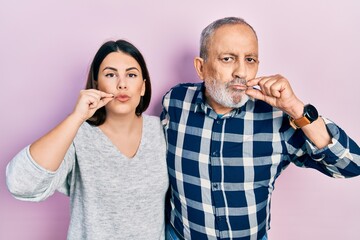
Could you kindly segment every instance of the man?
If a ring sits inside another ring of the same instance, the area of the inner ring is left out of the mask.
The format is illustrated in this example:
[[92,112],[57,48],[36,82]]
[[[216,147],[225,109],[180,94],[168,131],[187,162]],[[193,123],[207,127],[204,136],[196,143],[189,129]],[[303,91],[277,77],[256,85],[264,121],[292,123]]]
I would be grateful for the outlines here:
[[252,27],[241,18],[224,18],[214,22],[204,29],[201,36],[200,57],[195,58],[194,63],[198,76],[204,83],[181,84],[173,88],[164,96],[162,119],[168,143],[167,163],[171,183],[169,213],[170,224],[168,230],[171,239],[248,239],[266,239],[270,221],[270,201],[276,177],[292,162],[299,166],[313,168],[332,177],[342,178],[360,175],[360,147],[331,121],[319,116],[315,107],[300,100],[294,93],[288,80],[280,75],[256,78],[259,63],[258,52],[258,39]]

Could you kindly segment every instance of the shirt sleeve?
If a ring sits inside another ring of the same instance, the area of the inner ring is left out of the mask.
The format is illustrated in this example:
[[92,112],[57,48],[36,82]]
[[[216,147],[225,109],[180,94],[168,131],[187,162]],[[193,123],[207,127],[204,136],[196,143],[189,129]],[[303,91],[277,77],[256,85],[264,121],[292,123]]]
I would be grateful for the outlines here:
[[323,118],[325,122],[328,132],[332,136],[332,140],[330,144],[322,149],[318,149],[310,140],[306,139],[304,147],[295,154],[296,158],[293,159],[293,162],[300,167],[308,167],[316,169],[331,177],[338,178],[347,178],[360,175],[360,148],[343,130],[330,120]]
[[[6,180],[8,189],[14,197],[20,200],[37,202],[44,200],[53,194],[58,188],[62,188],[62,192],[68,195],[69,191],[63,188],[68,185],[66,181],[68,173],[71,172],[72,164],[67,161],[63,161],[59,168],[55,172],[47,170],[35,162],[32,157],[29,150],[30,149],[30,145],[20,151],[8,164],[6,170]],[[74,149],[72,145],[68,151],[65,158],[69,160],[69,156],[74,154]]]
[[[162,112],[160,116],[161,123],[164,129],[165,130],[166,130],[168,126],[169,120],[169,116],[168,112],[170,103],[170,92],[167,92],[164,96],[162,100]],[[166,135],[166,131],[165,131],[165,135]]]

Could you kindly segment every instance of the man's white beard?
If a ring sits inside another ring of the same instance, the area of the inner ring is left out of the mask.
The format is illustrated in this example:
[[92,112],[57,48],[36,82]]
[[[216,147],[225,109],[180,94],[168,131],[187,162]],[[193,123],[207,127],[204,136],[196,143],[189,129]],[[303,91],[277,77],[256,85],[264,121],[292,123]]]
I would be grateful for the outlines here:
[[225,84],[220,84],[217,80],[213,79],[209,79],[205,80],[205,85],[207,93],[209,94],[211,98],[219,104],[225,107],[232,108],[239,108],[245,104],[249,99],[249,95],[246,95],[244,90],[237,90],[231,89],[231,85],[240,83],[245,85],[246,84],[246,80],[237,78]]

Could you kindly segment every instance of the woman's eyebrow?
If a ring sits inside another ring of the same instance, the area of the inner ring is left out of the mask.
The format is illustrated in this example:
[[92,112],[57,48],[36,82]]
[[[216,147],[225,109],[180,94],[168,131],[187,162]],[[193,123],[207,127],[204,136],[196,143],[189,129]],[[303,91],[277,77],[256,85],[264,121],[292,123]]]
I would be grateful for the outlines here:
[[116,68],[112,67],[106,67],[102,70],[104,71],[108,69],[111,70],[112,70],[117,72],[118,70]]
[[[103,70],[103,71],[108,70],[112,70],[117,72],[118,70],[116,68],[112,67],[105,67]],[[124,70],[127,70],[125,71],[135,70],[139,71],[138,68],[134,67],[130,67]]]
[[129,67],[131,68],[127,68],[126,71],[134,70],[134,69],[138,71],[139,71],[138,68],[134,67]]

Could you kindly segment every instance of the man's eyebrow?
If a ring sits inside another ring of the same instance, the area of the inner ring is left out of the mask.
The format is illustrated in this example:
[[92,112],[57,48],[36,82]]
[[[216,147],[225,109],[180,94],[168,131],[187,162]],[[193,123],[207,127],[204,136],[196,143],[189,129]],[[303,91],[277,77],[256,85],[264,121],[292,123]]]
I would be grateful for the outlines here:
[[235,58],[239,57],[235,54],[230,52],[226,52],[218,54],[218,57],[219,59],[224,57],[225,56],[230,56]]
[[[222,54],[227,55],[229,55],[233,57],[238,57],[238,55],[234,53],[230,52],[226,52]],[[254,53],[250,53],[245,55],[247,57],[253,57],[258,58],[258,54]]]
[[224,53],[220,53],[220,55],[227,55],[236,56],[236,54],[232,52],[222,52]]
[[251,53],[249,54],[245,55],[248,56],[258,58],[258,54]]

